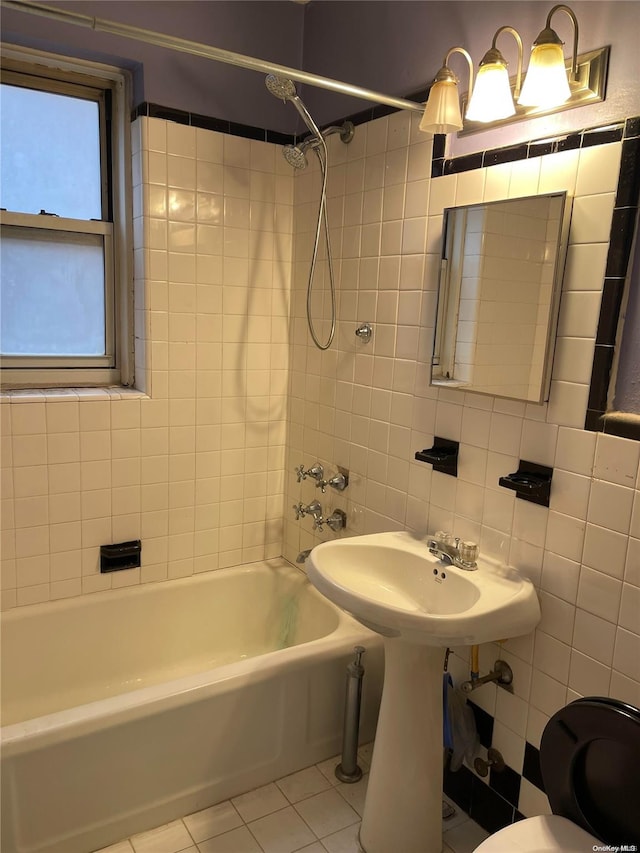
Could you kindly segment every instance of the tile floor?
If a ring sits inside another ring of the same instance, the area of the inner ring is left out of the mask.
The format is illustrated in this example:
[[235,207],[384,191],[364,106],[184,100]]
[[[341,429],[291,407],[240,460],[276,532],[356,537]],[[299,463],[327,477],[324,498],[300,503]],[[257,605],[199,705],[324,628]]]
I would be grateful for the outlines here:
[[[99,853],[361,853],[357,839],[365,796],[372,745],[366,745],[359,752],[359,764],[365,772],[362,780],[355,784],[342,784],[335,778],[334,769],[340,758],[333,758],[232,799],[102,849]],[[444,853],[471,853],[488,834],[457,808],[456,815],[444,822]]]

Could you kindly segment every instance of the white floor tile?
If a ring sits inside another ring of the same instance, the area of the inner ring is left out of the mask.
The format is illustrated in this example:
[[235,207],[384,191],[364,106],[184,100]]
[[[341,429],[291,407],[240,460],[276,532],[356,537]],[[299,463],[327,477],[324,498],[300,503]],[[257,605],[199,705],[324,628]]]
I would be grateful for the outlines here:
[[325,849],[330,853],[360,853],[361,848],[358,841],[358,837],[360,826],[360,822],[330,835],[322,839],[322,843]]
[[328,789],[330,786],[328,779],[314,766],[295,773],[276,781],[276,784],[288,799],[290,803],[295,803]]
[[445,831],[443,837],[446,844],[456,853],[472,853],[481,842],[488,837],[488,833],[472,820],[468,819],[450,830]]
[[317,764],[316,767],[322,773],[332,786],[338,786],[340,782],[335,775],[335,768],[340,763],[341,757],[338,755]]
[[265,853],[292,853],[316,840],[313,833],[296,812],[293,807],[289,807],[268,815],[250,823],[249,827]]
[[468,815],[463,810],[447,797],[442,798],[455,809],[455,814],[443,821],[443,832],[450,830],[469,819]]
[[367,772],[358,783],[342,783],[338,786],[337,791],[351,806],[362,818],[369,776]]
[[232,799],[233,804],[245,822],[249,822],[281,809],[289,805],[286,799],[282,793],[273,782],[269,784]]
[[102,848],[94,853],[132,853],[133,849],[129,841],[125,840],[112,845],[108,847]]
[[136,853],[180,853],[193,845],[193,840],[182,821],[178,820],[161,826],[149,831],[135,835],[130,840]]
[[[373,752],[374,742],[370,742],[359,747],[358,752],[358,757],[360,762],[363,762],[360,765],[363,770],[367,770],[370,768],[372,756]],[[366,767],[363,765],[366,763]]]
[[320,839],[326,836],[359,821],[359,816],[335,790],[330,790],[314,796],[297,804],[295,808]]
[[236,828],[242,825],[243,821],[231,802],[226,801],[219,804],[193,814],[186,816],[183,820],[189,832],[196,843],[200,842]]
[[263,853],[255,839],[246,827],[243,826],[231,831],[199,843],[198,848],[201,853]]

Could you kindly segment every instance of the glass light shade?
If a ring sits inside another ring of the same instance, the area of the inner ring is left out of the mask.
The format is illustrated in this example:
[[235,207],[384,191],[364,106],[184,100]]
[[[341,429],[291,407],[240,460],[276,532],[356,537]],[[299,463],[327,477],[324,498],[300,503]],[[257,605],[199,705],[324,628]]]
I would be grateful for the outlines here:
[[524,106],[550,108],[563,103],[570,98],[571,94],[565,64],[562,44],[543,43],[535,46],[532,50],[529,66],[518,103]]
[[444,80],[434,83],[431,89],[422,119],[419,126],[420,130],[426,132],[444,134],[461,130],[463,126],[457,85],[455,81]]
[[507,68],[502,62],[494,62],[481,65],[478,71],[475,83],[466,114],[466,118],[471,121],[488,122],[505,118],[515,114],[515,107],[513,101]]

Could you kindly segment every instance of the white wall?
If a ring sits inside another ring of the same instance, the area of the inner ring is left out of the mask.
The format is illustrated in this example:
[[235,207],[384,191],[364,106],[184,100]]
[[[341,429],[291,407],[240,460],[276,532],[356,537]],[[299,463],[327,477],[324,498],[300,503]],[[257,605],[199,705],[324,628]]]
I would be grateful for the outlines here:
[[[515,670],[514,696],[487,685],[473,699],[495,716],[494,743],[517,773],[522,771],[525,738],[538,747],[543,726],[551,714],[578,695],[611,695],[640,705],[640,500],[638,474],[640,443],[583,431],[595,336],[621,148],[620,142],[430,180],[430,142],[416,131],[416,123],[405,113],[359,126],[349,148],[331,139],[331,185],[334,246],[339,268],[339,324],[336,347],[321,356],[308,339],[304,315],[306,258],[295,257],[286,507],[319,496],[309,479],[298,486],[293,467],[321,460],[330,470],[338,464],[351,470],[348,491],[320,496],[324,509],[340,507],[348,513],[347,535],[408,527],[423,534],[442,528],[480,543],[480,550],[519,567],[537,586],[542,607],[542,623],[532,635],[481,648],[481,667],[486,672],[498,656],[506,659]],[[444,207],[564,190],[575,196],[550,398],[544,405],[525,404],[456,390],[430,388],[428,382]],[[519,458],[555,467],[549,509],[516,499],[514,493],[498,487],[498,478],[517,469]],[[415,451],[432,445],[433,434],[460,441],[458,476],[456,480],[412,459]],[[289,559],[328,535],[313,535],[309,518],[296,522],[291,511],[285,508],[285,554]],[[523,778],[520,807],[527,815],[547,810],[546,798]],[[365,345],[354,336],[357,323],[373,321],[373,342]],[[452,667],[459,676],[465,673],[468,649],[458,649]],[[296,209],[307,202],[308,187],[296,178]],[[309,227],[309,221],[295,217],[296,228]],[[296,248],[309,243],[297,234]]]
[[[153,119],[141,118],[133,124],[136,339],[138,383],[147,393],[93,390],[15,393],[2,399],[2,603],[4,608],[93,592],[118,586],[162,580],[280,554],[288,358],[288,326],[292,232],[293,179],[276,146]],[[103,576],[98,571],[99,544],[142,538],[142,568]]]

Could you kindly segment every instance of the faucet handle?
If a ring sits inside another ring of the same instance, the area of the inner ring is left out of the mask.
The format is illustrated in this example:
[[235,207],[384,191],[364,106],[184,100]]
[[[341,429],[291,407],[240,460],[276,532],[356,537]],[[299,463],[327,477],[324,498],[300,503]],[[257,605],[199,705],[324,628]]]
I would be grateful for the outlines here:
[[292,505],[295,512],[296,518],[296,520],[298,520],[305,515],[305,511],[303,506],[302,503]]
[[478,556],[479,550],[477,544],[471,541],[461,541],[458,546],[458,554],[460,561],[467,565],[471,565],[475,566]]

